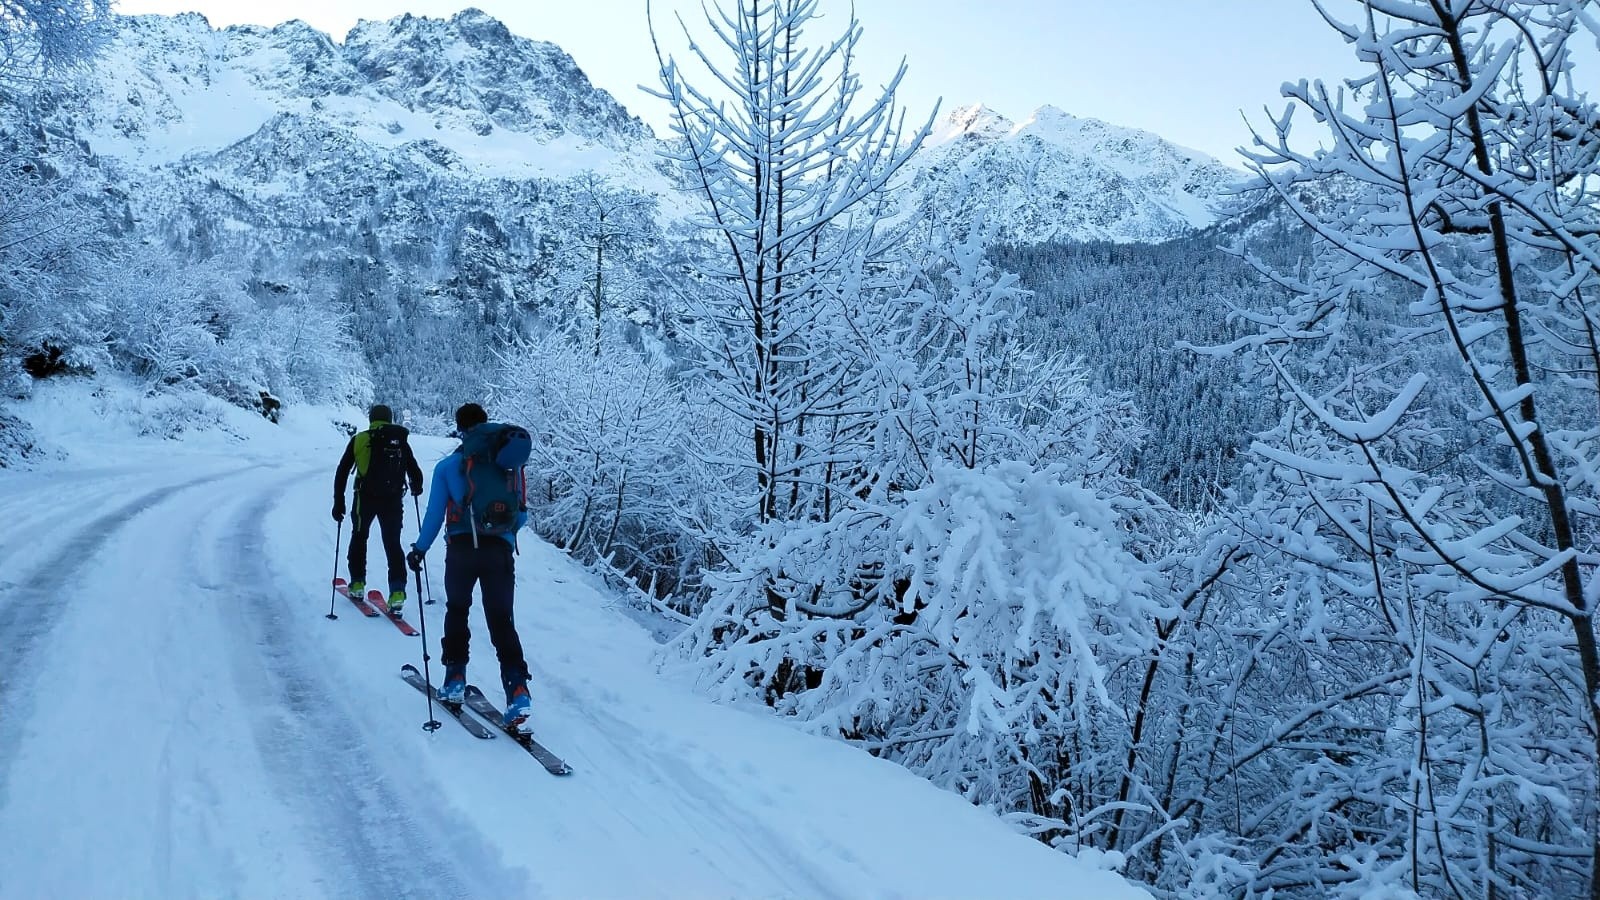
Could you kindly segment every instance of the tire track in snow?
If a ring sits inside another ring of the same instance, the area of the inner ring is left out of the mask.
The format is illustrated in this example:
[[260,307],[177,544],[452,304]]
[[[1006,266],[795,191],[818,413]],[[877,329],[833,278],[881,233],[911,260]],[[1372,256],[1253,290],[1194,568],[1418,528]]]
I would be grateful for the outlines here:
[[[446,820],[443,803],[425,812],[435,820],[423,822],[419,815],[424,786],[412,783],[410,795],[383,776],[388,767],[376,765],[388,749],[371,747],[343,697],[325,688],[316,661],[294,641],[290,617],[307,615],[308,603],[288,597],[267,564],[266,519],[286,494],[280,483],[250,499],[219,536],[218,558],[237,593],[235,672],[241,691],[269,696],[269,713],[254,722],[255,740],[275,784],[309,816],[307,842],[329,861],[329,895],[379,898],[516,896],[532,887],[519,873],[507,868],[468,822]],[[301,477],[322,475],[320,468]]]
[[0,667],[0,705],[15,702],[13,695],[23,686],[29,656],[40,640],[52,630],[64,612],[64,604],[73,600],[65,591],[68,582],[78,576],[81,567],[133,524],[133,519],[160,504],[195,488],[237,475],[251,466],[211,474],[182,483],[149,490],[99,515],[73,533],[58,550],[28,572],[5,584],[6,602],[0,606],[0,635],[8,644],[7,666]]
[[[69,491],[86,509],[92,504],[104,504],[128,493],[121,488],[129,481],[142,485],[154,480],[165,481],[170,478],[171,470],[132,466],[122,466],[52,472],[28,472],[7,474],[0,482],[0,525],[4,539],[0,544],[0,560],[22,552],[40,530],[59,526],[59,516],[51,512],[49,505],[60,505],[62,491]],[[197,483],[192,479],[179,479],[148,490],[142,496],[148,496],[151,492],[176,490]],[[243,469],[233,468],[217,477],[236,474]]]
[[65,615],[67,604],[80,600],[66,593],[67,586],[93,558],[132,527],[137,517],[186,492],[254,468],[249,466],[210,474],[178,484],[148,490],[88,521],[69,536],[54,553],[12,582],[0,583],[6,599],[0,606],[0,638],[6,650],[4,665],[0,665],[0,720],[16,726],[0,729],[0,810],[6,806],[11,768],[24,729],[18,724],[29,720],[34,706],[23,699],[32,693],[33,654]]

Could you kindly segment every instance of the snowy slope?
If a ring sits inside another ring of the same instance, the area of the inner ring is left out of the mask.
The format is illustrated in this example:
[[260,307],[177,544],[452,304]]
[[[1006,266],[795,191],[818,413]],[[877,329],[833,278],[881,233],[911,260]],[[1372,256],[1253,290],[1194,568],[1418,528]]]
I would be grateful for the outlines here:
[[[60,446],[118,448],[103,459],[80,454],[31,473],[0,472],[0,630],[10,649],[0,688],[0,897],[999,897],[1114,898],[1146,896],[1118,878],[1010,832],[995,819],[896,767],[838,743],[798,733],[760,711],[715,706],[656,670],[654,643],[605,590],[553,549],[526,538],[518,570],[519,624],[534,670],[535,715],[543,738],[577,769],[569,779],[552,779],[505,738],[479,743],[450,721],[436,734],[423,732],[424,699],[395,676],[402,663],[420,663],[421,642],[338,601],[336,622],[326,619],[335,528],[327,514],[331,468],[344,438],[323,419],[297,408],[281,428],[233,410],[225,421],[238,440],[216,432],[162,442],[133,432],[177,418],[148,401],[77,385],[46,384],[20,411]],[[478,613],[472,680],[493,686],[497,669]],[[421,613],[436,645],[442,607],[412,606],[409,619]],[[63,515],[55,503],[63,494],[93,500],[83,515]],[[423,465],[449,449],[445,441],[418,439]],[[441,559],[433,559],[433,591],[440,591]]]
[[1049,105],[1019,124],[981,105],[958,108],[940,121],[911,165],[910,180],[926,203],[937,209],[981,210],[1003,239],[1024,243],[1049,240],[1159,242],[1207,227],[1218,221],[1218,204],[1244,175],[1197,151],[1182,148],[1153,134],[1071,115]]

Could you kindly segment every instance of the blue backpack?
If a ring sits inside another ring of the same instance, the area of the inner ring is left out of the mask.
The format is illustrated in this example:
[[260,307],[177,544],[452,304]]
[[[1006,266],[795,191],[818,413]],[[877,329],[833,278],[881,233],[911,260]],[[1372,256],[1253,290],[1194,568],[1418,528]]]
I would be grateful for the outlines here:
[[510,536],[516,530],[518,513],[526,510],[526,484],[523,469],[531,453],[531,438],[528,432],[519,426],[501,423],[483,423],[469,430],[458,451],[463,458],[463,469],[466,485],[466,496],[460,508],[452,503],[447,516],[448,523],[458,523],[465,517],[472,534]]

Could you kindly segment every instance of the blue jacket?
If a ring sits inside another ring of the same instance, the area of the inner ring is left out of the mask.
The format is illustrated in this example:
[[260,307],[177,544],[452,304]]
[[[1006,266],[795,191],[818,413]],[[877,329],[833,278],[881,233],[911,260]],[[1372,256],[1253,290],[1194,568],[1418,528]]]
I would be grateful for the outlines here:
[[[414,547],[424,552],[428,550],[445,522],[447,510],[452,506],[459,507],[463,504],[467,489],[463,458],[458,450],[440,460],[434,468],[426,511],[420,527],[420,532]],[[465,516],[445,530],[447,535],[470,534],[472,529]],[[514,533],[503,535],[483,535],[482,540],[494,537],[515,545]],[[516,518],[516,529],[520,530],[527,522],[527,512],[519,511]]]

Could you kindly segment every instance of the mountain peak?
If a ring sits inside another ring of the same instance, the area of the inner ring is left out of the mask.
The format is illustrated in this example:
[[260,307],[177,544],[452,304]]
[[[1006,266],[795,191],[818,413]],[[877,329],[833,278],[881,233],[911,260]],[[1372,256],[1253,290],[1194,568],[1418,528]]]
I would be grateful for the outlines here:
[[514,35],[504,24],[479,9],[465,9],[447,20],[407,15],[380,22],[362,22],[346,37],[345,50],[351,62],[375,90],[410,110],[433,116],[447,127],[460,125],[483,137],[502,129],[546,140],[569,134],[613,147],[650,137],[648,129],[604,92],[595,89],[570,56],[555,45]]
[[1053,121],[1077,121],[1079,117],[1070,114],[1053,105],[1046,104],[1037,108],[1033,113],[1030,121],[1038,122]]
[[954,108],[933,131],[928,142],[935,145],[959,139],[991,140],[1005,137],[1014,129],[1014,122],[983,104],[979,103]]
[[509,46],[514,42],[515,36],[501,21],[476,8],[468,8],[459,12],[449,20],[450,27],[459,33],[471,44],[476,47],[493,46]]
[[360,20],[347,36],[346,41],[370,42],[374,40],[437,41],[461,38],[474,48],[486,46],[507,47],[520,42],[536,43],[516,36],[500,20],[477,8],[469,7],[447,18],[442,18],[406,13],[384,20]]

